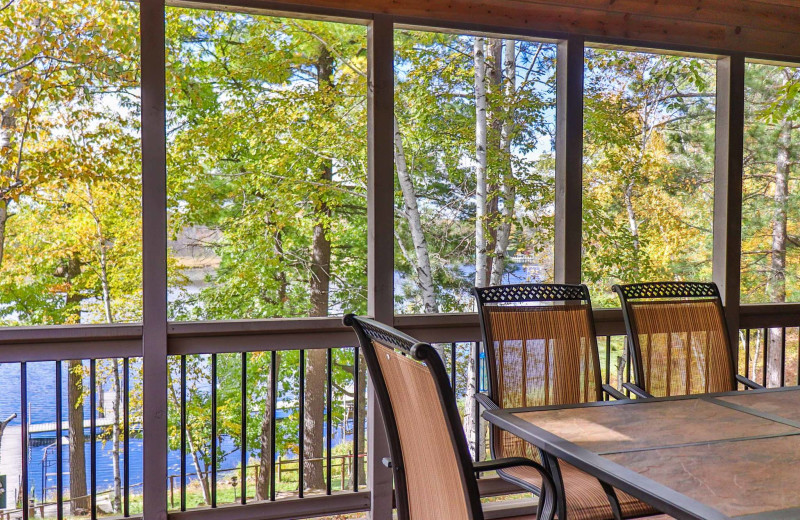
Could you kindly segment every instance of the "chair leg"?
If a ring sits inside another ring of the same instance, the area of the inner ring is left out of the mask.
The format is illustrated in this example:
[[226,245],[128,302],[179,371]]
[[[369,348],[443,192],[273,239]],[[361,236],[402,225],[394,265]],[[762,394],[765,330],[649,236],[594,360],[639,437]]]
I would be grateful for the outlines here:
[[600,483],[604,490],[608,498],[613,515],[615,520],[622,520],[622,515],[621,508],[615,489],[611,486],[604,482],[600,481]]
[[548,492],[543,485],[538,498],[537,514],[536,519],[539,520],[553,520],[556,516],[556,509],[557,505],[554,499],[554,492]]
[[563,480],[561,474],[558,459],[540,450],[544,464],[544,466],[550,473],[557,491],[555,508],[556,507],[557,518],[560,520],[567,520],[567,511]]

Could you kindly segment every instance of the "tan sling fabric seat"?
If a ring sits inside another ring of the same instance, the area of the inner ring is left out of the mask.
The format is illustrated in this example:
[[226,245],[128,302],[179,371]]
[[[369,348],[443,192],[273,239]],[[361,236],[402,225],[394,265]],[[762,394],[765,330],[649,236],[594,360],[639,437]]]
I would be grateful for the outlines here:
[[523,466],[537,476],[545,493],[539,500],[538,517],[543,520],[553,520],[557,495],[550,473],[540,464],[527,459],[513,458],[473,463],[469,454],[455,399],[443,362],[431,345],[418,342],[399,331],[369,319],[348,315],[344,321],[356,331],[386,427],[391,456],[390,466],[394,474],[398,519],[403,520],[484,520],[475,473]]
[[391,349],[376,343],[374,348],[394,410],[401,446],[405,447],[403,452],[410,518],[419,518],[426,514],[431,518],[468,518],[468,492],[462,484],[463,477],[454,454],[455,450],[438,399],[433,399],[437,392],[433,380],[427,368],[420,363]]
[[702,300],[694,302],[682,302],[668,301],[652,303],[631,303],[629,307],[630,319],[635,322],[641,354],[641,361],[644,374],[644,389],[655,396],[684,395],[688,394],[731,391],[736,388],[730,369],[731,357],[725,335],[725,325],[714,301]]
[[759,386],[745,378],[737,376],[723,308],[717,287],[712,283],[684,282],[654,282],[614,286],[613,290],[619,294],[629,339],[632,345],[631,352],[634,378],[637,386],[651,396],[658,397],[732,391],[737,389],[737,381],[754,388]]
[[[559,462],[559,466],[564,484],[564,498],[566,502],[568,520],[579,520],[610,519],[614,518],[610,503],[602,487],[597,479],[567,463]],[[617,489],[616,494],[624,517],[631,518],[652,515],[656,512],[651,506]],[[526,468],[512,468],[502,471],[508,476],[539,487],[538,475]]]

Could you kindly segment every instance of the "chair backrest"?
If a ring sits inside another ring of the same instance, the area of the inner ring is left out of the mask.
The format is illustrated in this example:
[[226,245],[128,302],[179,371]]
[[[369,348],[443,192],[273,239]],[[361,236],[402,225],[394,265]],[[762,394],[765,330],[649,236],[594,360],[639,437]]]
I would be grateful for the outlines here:
[[401,520],[483,520],[476,479],[472,472],[472,464],[456,403],[443,363],[431,345],[419,342],[397,330],[369,319],[349,315],[344,318],[344,324],[353,327],[357,334],[386,427],[395,481],[398,515]]
[[683,282],[654,282],[612,286],[620,298],[629,341],[636,384],[655,397],[727,391],[736,390],[734,362],[726,322],[718,288],[715,283]]
[[[490,398],[502,408],[509,408],[580,403],[602,400],[602,384],[594,324],[588,288],[584,285],[552,284],[520,284],[474,288],[473,293],[476,299],[486,355]],[[519,456],[536,457],[533,448],[516,437],[496,428],[492,436],[493,454],[497,457]]]

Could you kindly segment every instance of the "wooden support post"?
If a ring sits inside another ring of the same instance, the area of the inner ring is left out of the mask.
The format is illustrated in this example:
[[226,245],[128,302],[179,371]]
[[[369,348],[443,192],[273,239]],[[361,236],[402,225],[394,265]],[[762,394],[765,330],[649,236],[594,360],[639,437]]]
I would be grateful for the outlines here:
[[140,11],[142,83],[141,87],[142,147],[143,263],[143,444],[143,517],[147,520],[167,520],[167,318],[167,243],[166,140],[165,7],[164,0],[140,0]]
[[557,60],[556,144],[555,201],[554,280],[557,283],[581,283],[582,201],[583,120],[584,42],[581,37],[570,37],[558,43]]
[[[389,324],[393,324],[394,214],[394,149],[393,134],[394,118],[393,21],[391,16],[376,14],[368,29],[368,66],[369,74],[368,97],[368,313],[377,320]],[[388,455],[388,443],[383,422],[371,383],[368,392],[367,421],[368,473],[368,485],[371,492],[370,505],[370,519],[381,520],[392,517],[393,489],[392,472],[381,464],[381,460]]]
[[743,147],[744,120],[745,60],[742,54],[717,59],[716,133],[714,176],[713,255],[713,280],[718,285],[725,310],[734,359],[738,364],[738,336],[740,317],[741,245],[742,209]]

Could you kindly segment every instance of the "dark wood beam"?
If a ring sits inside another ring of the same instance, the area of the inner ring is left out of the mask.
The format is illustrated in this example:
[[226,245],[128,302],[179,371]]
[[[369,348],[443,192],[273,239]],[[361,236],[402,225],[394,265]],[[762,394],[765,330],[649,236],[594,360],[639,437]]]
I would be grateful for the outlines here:
[[716,135],[714,173],[713,262],[713,279],[719,287],[725,309],[732,344],[737,346],[740,317],[741,239],[744,116],[745,60],[742,54],[717,59]]
[[[431,24],[457,24],[474,29],[487,28],[560,38],[570,35],[582,36],[586,41],[641,46],[663,46],[671,49],[716,54],[738,52],[798,60],[800,56],[800,6],[795,2],[732,0],[486,0],[480,2],[469,0],[350,0],[343,2],[336,0],[224,0],[225,4],[277,11],[301,11],[361,18],[381,14],[393,15],[398,21]],[[174,1],[179,5],[210,6],[223,4],[220,0]]]
[[556,149],[555,206],[554,279],[556,283],[580,283],[581,277],[582,205],[583,122],[584,41],[579,37],[572,37],[558,43],[557,58]]
[[[394,316],[394,136],[394,51],[393,42],[394,30],[392,17],[377,15],[368,28],[368,267],[368,313],[377,320],[392,325]],[[378,404],[370,384],[368,393],[367,422],[368,426],[367,439],[369,457],[368,478],[371,492],[370,503],[370,518],[392,518],[393,478],[391,470],[383,466],[382,459],[389,456],[388,442]]]
[[140,9],[142,82],[141,86],[142,150],[143,314],[142,350],[143,354],[143,429],[146,433],[143,440],[143,493],[145,497],[143,515],[149,520],[167,520],[167,435],[167,317],[167,199],[166,176],[166,118],[165,21],[164,0],[141,0]]

